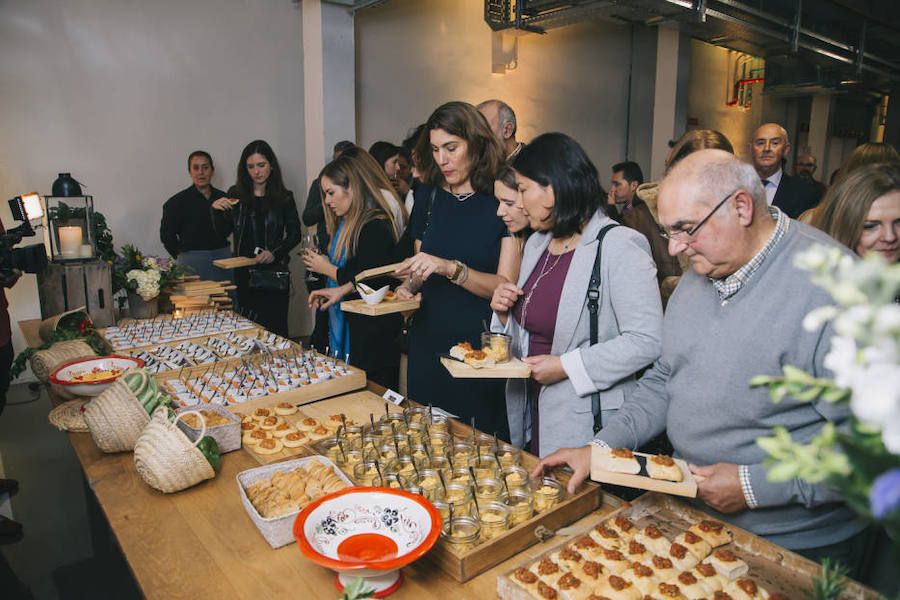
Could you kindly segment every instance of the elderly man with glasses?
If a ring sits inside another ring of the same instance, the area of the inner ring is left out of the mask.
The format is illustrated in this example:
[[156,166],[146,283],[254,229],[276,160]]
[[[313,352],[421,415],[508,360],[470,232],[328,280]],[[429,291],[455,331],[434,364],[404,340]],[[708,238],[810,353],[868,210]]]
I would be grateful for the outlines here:
[[[818,243],[850,253],[831,238],[767,205],[765,192],[754,168],[722,150],[701,150],[682,160],[663,181],[659,197],[659,222],[671,254],[685,253],[692,265],[671,298],[664,319],[662,356],[641,379],[631,398],[597,434],[594,445],[635,449],[666,429],[677,456],[686,459],[697,478],[702,510],[814,559],[830,555],[855,567],[853,558],[860,562],[869,534],[831,488],[796,480],[777,484],[766,479],[765,453],[754,440],[770,434],[776,425],[785,426],[796,441],[809,442],[827,420],[840,424],[850,416],[848,410],[820,400],[806,402],[787,397],[774,405],[765,389],[749,389],[749,380],[756,375],[780,375],[783,364],[791,364],[818,376],[828,376],[822,362],[830,347],[831,325],[809,332],[801,325],[805,315],[815,308],[831,303],[827,292],[811,283],[809,274],[794,266],[795,255]],[[573,468],[572,489],[590,473],[591,446],[560,451],[543,459],[542,467],[566,463]]]

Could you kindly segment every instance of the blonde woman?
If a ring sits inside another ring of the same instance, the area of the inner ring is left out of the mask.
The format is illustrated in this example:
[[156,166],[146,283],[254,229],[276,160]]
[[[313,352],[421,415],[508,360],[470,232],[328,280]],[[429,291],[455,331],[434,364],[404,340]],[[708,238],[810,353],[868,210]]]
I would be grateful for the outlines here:
[[829,189],[812,224],[825,232],[861,256],[876,252],[891,264],[900,260],[900,162],[865,165],[850,171]]
[[[370,154],[359,148],[354,148],[343,153],[321,171],[320,176],[326,228],[331,238],[328,256],[305,250],[302,256],[307,269],[327,277],[326,288],[310,292],[309,306],[329,311],[329,344],[332,353],[344,359],[349,353],[349,362],[365,370],[369,379],[396,390],[399,364],[399,350],[394,343],[402,322],[399,314],[370,317],[341,312],[339,301],[354,292],[354,277],[363,270],[389,263],[400,234],[400,226],[393,215],[392,207],[401,204],[384,172]],[[375,280],[365,282],[377,289],[391,280]]]

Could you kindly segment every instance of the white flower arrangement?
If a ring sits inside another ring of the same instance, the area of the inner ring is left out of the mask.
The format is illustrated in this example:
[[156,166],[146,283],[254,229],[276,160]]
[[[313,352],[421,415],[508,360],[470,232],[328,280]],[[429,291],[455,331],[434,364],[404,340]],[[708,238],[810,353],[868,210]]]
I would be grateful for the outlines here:
[[148,268],[144,270],[140,269],[132,269],[126,273],[126,278],[128,282],[134,282],[137,286],[136,292],[141,296],[144,301],[149,301],[158,295],[160,291],[159,285],[161,274],[159,270],[155,268]]
[[897,301],[900,290],[900,263],[887,263],[877,254],[856,260],[834,248],[816,246],[797,256],[795,266],[812,273],[811,280],[829,292],[836,304],[815,309],[805,317],[803,324],[808,331],[816,331],[829,321],[835,326],[824,364],[833,374],[833,380],[816,378],[790,365],[783,366],[784,377],[759,376],[751,379],[751,386],[766,386],[775,403],[788,395],[800,401],[820,398],[833,403],[849,402],[851,417],[846,427],[837,428],[830,422],[807,444],[796,444],[784,427],[776,427],[773,436],[757,438],[757,443],[770,455],[768,477],[774,481],[784,481],[796,477],[812,482],[826,481],[839,490],[849,506],[859,514],[882,523],[895,540],[900,540],[900,305]]

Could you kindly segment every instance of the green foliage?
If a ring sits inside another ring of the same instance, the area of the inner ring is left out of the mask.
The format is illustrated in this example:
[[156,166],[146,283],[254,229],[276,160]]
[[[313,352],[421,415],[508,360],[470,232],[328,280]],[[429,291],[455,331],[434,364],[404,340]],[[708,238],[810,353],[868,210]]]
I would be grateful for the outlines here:
[[802,401],[812,401],[820,397],[830,403],[838,403],[848,401],[852,390],[846,388],[838,387],[832,380],[816,378],[801,370],[790,365],[785,365],[783,369],[784,377],[758,376],[751,379],[750,384],[751,388],[766,386],[773,401],[777,403],[787,396]]
[[369,587],[362,578],[357,578],[354,582],[346,586],[339,600],[357,600],[372,597],[375,592],[374,588]]
[[[114,246],[113,237],[109,229],[105,216],[98,211],[94,211],[94,236],[96,247],[98,257],[103,260],[112,265],[116,258]],[[58,203],[57,218],[60,221],[65,222],[71,219],[85,219],[85,209],[80,207],[73,208],[61,201]]]
[[82,339],[99,355],[107,354],[107,347],[102,339],[93,327],[88,317],[82,313],[70,315],[60,320],[51,336],[51,340],[35,348],[27,348],[17,355],[10,369],[10,378],[15,379],[25,370],[27,361],[38,351],[47,349],[57,342]]
[[848,582],[847,577],[849,571],[845,566],[839,563],[833,565],[828,557],[821,561],[821,575],[814,579],[814,587],[812,592],[807,592],[806,595],[809,600],[838,600],[845,588]]

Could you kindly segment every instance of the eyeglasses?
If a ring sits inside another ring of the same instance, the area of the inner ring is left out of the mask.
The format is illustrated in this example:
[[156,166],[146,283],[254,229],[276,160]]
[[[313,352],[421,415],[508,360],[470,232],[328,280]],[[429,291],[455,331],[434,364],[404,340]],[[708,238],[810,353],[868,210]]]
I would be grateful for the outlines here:
[[675,231],[668,231],[659,225],[659,232],[662,237],[668,240],[674,240],[679,241],[684,235],[688,238],[693,238],[699,230],[719,209],[727,201],[739,190],[734,190],[719,202],[706,216],[690,229],[683,229]]

